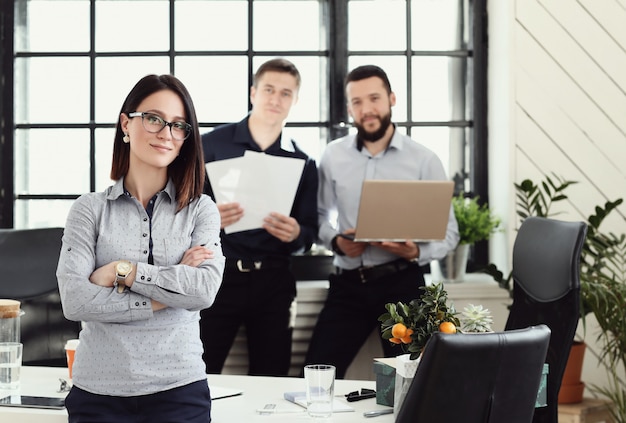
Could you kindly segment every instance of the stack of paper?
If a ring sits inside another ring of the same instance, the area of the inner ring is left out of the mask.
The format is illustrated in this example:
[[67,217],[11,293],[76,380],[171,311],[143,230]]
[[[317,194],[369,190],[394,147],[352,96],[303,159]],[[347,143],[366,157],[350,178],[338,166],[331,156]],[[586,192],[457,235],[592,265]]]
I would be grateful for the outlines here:
[[244,210],[244,216],[237,222],[224,228],[226,233],[230,233],[261,228],[265,217],[271,212],[277,212],[289,216],[302,173],[306,161],[299,159],[275,156],[247,150],[242,157],[211,162],[206,164],[206,168],[217,203],[238,202]]

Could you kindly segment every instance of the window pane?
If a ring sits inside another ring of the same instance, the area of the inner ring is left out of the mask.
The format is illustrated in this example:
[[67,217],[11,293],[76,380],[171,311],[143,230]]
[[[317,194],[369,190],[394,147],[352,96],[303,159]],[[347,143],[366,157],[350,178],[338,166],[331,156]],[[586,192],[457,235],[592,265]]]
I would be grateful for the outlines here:
[[411,138],[435,152],[440,159],[449,178],[451,177],[450,172],[450,150],[449,146],[450,134],[450,128],[444,127],[415,127],[411,129]]
[[14,227],[22,229],[31,228],[58,227],[65,227],[68,214],[74,200],[16,200],[15,205],[15,222]]
[[15,188],[17,194],[72,194],[89,192],[89,131],[85,129],[31,129],[29,130],[16,130],[15,157]]
[[96,50],[100,52],[117,51],[166,51],[170,48],[169,35],[169,2],[160,0],[148,1],[125,1],[121,0],[111,1],[101,1],[96,1],[96,31],[95,40]]
[[465,72],[464,68],[465,58],[435,57],[414,57],[412,71],[412,121],[434,121],[463,120],[465,115],[464,106]]
[[15,111],[14,115],[17,123],[54,123],[85,122],[89,121],[89,58],[62,58],[42,57],[40,58],[19,58],[15,60]]
[[193,99],[199,121],[204,122],[228,122],[241,120],[248,111],[248,98],[249,92],[247,59],[244,55],[239,57],[177,57],[176,62],[176,75],[186,86]]
[[289,137],[294,140],[299,147],[319,164],[319,161],[321,154],[327,143],[327,131],[325,128],[291,127],[286,127],[283,131],[284,136]]
[[219,0],[215,1],[193,0],[178,0],[175,4],[175,35],[176,49],[188,51],[211,50],[217,51],[234,50],[246,50],[248,36],[247,1],[241,1],[231,0],[227,1]]
[[165,57],[101,57],[96,59],[95,70],[95,109],[96,121],[106,123],[117,122],[119,112],[125,98],[136,83],[147,74],[169,74],[169,59]]
[[461,32],[463,18],[459,0],[412,0],[411,5],[411,41],[413,50],[454,50],[460,48]]
[[253,49],[257,51],[268,50],[278,50],[282,51],[293,50],[310,50],[317,51],[322,49],[325,44],[323,40],[323,29],[320,16],[320,2],[317,0],[299,1],[253,1],[254,14],[253,27]]
[[371,1],[349,1],[348,17],[349,21],[348,36],[348,47],[349,51],[380,50],[405,50],[407,34],[406,27],[406,1],[375,0]]
[[386,73],[389,79],[392,90],[397,96],[396,106],[392,108],[392,120],[398,122],[407,120],[407,65],[406,57],[402,56],[350,56],[348,62],[348,72],[358,66],[369,64],[373,64],[382,68]]
[[[301,76],[301,86],[299,92],[297,103],[291,108],[287,122],[313,122],[325,120],[322,116],[327,116],[328,92],[328,84],[326,79],[327,71],[327,59],[316,57],[296,57],[290,56],[286,58],[296,66]],[[261,64],[270,59],[267,57],[255,57],[253,63],[253,68],[255,72]]]
[[15,10],[15,52],[40,52],[59,51],[72,52],[89,50],[89,1],[85,0],[62,1],[28,0],[17,0]]
[[101,192],[113,183],[110,177],[113,149],[113,144],[115,133],[115,128],[104,128],[95,130],[95,160],[96,192]]

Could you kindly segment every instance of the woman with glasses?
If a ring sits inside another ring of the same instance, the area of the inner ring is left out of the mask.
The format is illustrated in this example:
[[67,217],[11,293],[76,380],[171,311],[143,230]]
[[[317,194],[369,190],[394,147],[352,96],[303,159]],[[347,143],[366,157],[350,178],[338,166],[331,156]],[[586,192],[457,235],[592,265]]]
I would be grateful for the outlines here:
[[148,75],[140,80],[128,95],[122,106],[115,134],[111,175],[115,183],[103,192],[85,194],[74,202],[67,219],[57,273],[64,313],[68,319],[83,322],[73,368],[73,387],[65,400],[70,422],[210,422],[211,403],[199,333],[199,311],[212,305],[221,283],[224,264],[220,241],[220,217],[216,206],[210,198],[202,193],[205,168],[195,109],[188,91],[178,79],[170,75]]

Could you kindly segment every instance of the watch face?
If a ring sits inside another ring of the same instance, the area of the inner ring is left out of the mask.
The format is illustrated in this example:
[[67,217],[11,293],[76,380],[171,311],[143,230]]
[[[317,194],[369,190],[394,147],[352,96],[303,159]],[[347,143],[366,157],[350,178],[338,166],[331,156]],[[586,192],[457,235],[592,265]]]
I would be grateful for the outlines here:
[[123,261],[119,262],[116,266],[116,270],[119,275],[127,275],[131,272],[132,268],[131,262]]

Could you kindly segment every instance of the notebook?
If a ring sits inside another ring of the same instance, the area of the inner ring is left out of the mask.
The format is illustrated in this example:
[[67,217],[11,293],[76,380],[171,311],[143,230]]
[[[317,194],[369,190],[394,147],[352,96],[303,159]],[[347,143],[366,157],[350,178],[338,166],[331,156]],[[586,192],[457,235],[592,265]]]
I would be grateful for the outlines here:
[[394,241],[403,242],[407,240],[424,241],[443,240],[445,237],[454,187],[454,181],[412,180],[365,180],[363,184],[357,219],[356,232],[354,237],[356,241]]
[[[303,390],[302,392],[284,392],[284,398],[289,401],[294,403],[302,407],[307,408],[306,394]],[[338,398],[334,397],[333,400],[333,413],[340,412],[350,412],[355,411],[354,408],[349,405],[344,401]]]

